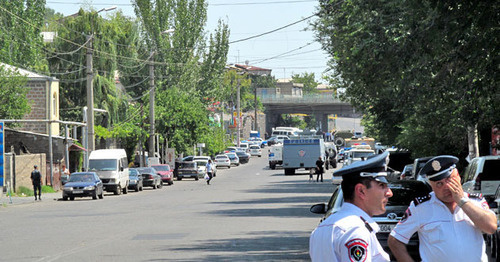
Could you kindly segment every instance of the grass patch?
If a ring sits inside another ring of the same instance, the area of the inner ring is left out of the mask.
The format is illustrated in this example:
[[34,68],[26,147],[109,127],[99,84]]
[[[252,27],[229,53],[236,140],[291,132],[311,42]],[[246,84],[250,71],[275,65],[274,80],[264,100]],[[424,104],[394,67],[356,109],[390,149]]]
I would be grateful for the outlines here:
[[43,185],[42,188],[42,193],[54,193],[56,192],[51,186]]
[[[34,196],[34,192],[33,189],[24,186],[20,186],[17,191],[16,193],[12,193],[12,196],[24,196],[28,197],[30,196]],[[53,193],[57,192],[50,186],[44,185],[42,187],[42,194],[45,193]]]

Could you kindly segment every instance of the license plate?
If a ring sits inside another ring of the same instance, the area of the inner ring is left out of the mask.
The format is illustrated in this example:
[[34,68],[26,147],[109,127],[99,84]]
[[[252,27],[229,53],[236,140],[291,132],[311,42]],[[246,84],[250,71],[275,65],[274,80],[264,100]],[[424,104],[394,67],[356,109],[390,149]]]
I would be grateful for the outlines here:
[[74,195],[75,194],[79,194],[83,193],[83,190],[73,190]]
[[379,232],[384,233],[390,233],[392,230],[396,225],[397,224],[379,224],[379,228],[380,228]]

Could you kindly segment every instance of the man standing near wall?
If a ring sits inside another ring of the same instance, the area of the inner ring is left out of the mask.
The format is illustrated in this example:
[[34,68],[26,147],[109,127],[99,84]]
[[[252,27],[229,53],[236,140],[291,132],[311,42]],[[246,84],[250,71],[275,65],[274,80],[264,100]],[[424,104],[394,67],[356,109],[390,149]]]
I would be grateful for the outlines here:
[[38,200],[42,201],[41,200],[41,191],[42,177],[40,172],[37,168],[39,167],[36,165],[35,164],[34,169],[31,173],[31,178],[34,190],[35,202],[37,199],[37,190],[38,192]]

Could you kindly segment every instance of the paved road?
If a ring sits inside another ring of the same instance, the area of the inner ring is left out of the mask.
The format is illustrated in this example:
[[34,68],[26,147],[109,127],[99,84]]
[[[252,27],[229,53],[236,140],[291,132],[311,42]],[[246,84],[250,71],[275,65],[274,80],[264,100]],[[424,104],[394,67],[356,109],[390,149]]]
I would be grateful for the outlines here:
[[319,222],[319,217],[309,212],[311,204],[327,201],[334,187],[327,180],[322,183],[308,182],[308,175],[283,176],[283,170],[267,170],[267,157],[260,158],[252,157],[250,163],[229,169],[220,169],[210,186],[203,181],[188,180],[177,181],[171,186],[158,190],[146,189],[142,192],[118,196],[106,194],[103,200],[79,199],[72,201],[57,201],[46,199],[42,202],[29,202],[25,204],[0,207],[1,228],[0,233],[0,261],[220,261],[308,261],[308,244],[309,234]]

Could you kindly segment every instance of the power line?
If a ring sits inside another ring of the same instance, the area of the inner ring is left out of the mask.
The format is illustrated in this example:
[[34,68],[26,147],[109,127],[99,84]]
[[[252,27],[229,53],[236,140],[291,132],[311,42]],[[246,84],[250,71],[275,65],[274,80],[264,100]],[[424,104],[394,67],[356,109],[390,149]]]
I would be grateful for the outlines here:
[[277,58],[286,54],[288,54],[292,52],[294,52],[301,49],[306,47],[314,43],[312,42],[308,43],[307,44],[300,47],[283,53],[269,58],[263,59],[259,61],[252,63],[254,64],[258,64],[262,62],[267,61],[272,59]]
[[319,14],[317,13],[297,21],[286,25],[276,29],[266,32],[253,36],[237,40],[229,42],[229,44],[231,44],[248,40],[266,35],[283,29],[291,26],[296,24],[307,20]]

